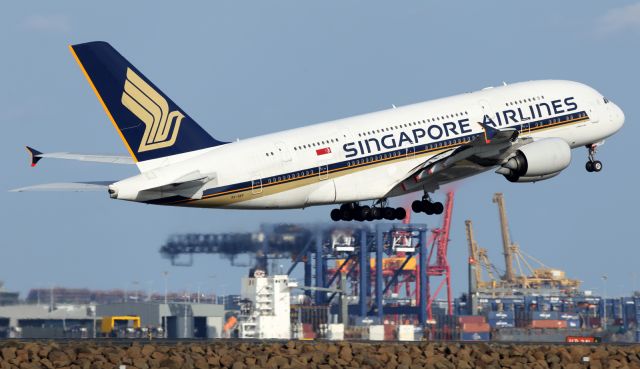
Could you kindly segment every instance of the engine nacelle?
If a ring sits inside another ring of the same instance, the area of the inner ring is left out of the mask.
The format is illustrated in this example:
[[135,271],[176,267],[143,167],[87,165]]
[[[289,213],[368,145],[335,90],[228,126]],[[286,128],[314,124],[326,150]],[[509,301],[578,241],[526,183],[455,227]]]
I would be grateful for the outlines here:
[[557,175],[563,170],[569,166],[571,159],[571,150],[568,144],[563,140],[559,138],[547,138],[524,145],[505,163],[497,171],[497,173],[503,174],[508,181],[515,182],[531,182],[543,180],[551,178]]
[[547,175],[531,176],[525,176],[517,178],[518,179],[511,181],[514,182],[522,183],[531,182],[536,182],[552,178],[561,173],[559,172],[555,172],[557,173],[545,174]]

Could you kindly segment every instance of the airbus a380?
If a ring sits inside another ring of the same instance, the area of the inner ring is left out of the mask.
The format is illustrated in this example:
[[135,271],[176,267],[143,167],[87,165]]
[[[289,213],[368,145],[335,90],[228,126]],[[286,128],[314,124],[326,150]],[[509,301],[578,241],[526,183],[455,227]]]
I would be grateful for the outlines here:
[[424,196],[412,204],[413,211],[439,215],[444,207],[429,196],[442,185],[493,169],[511,182],[536,182],[554,177],[570,165],[572,148],[586,147],[588,151],[587,172],[600,172],[603,163],[595,159],[596,148],[623,126],[625,116],[620,108],[591,87],[576,82],[556,80],[522,82],[303,127],[234,142],[219,141],[211,136],[107,42],[91,42],[70,46],[70,50],[128,150],[130,156],[87,155],[66,153],[42,153],[29,147],[33,167],[43,157],[137,165],[140,174],[119,181],[47,184],[16,190],[107,190],[111,198],[151,204],[211,208],[258,209],[303,208],[318,205],[336,204],[330,215],[336,221],[387,219],[404,219],[406,209],[387,207],[388,198],[420,191]]

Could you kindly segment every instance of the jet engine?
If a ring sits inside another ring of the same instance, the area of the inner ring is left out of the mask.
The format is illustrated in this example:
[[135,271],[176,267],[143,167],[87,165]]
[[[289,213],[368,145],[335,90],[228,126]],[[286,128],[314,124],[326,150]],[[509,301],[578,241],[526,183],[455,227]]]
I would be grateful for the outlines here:
[[568,144],[563,140],[559,138],[546,138],[525,145],[519,148],[514,155],[507,160],[496,172],[505,176],[505,178],[511,182],[533,182],[548,179],[557,175],[570,164],[571,158],[571,150]]

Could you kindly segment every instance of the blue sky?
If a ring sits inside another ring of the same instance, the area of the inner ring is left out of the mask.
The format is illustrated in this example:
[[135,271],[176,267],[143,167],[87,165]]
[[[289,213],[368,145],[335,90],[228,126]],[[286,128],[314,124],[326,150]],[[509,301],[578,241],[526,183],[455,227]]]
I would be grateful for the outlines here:
[[[637,234],[638,180],[636,147],[640,53],[640,2],[630,1],[445,2],[295,1],[263,2],[193,2],[171,5],[148,2],[112,1],[93,6],[81,1],[58,2],[36,1],[5,4],[0,15],[0,42],[3,46],[0,73],[0,154],[3,174],[0,178],[0,277],[10,289],[26,292],[30,287],[56,285],[97,288],[132,288],[132,280],[147,288],[162,290],[162,270],[170,271],[169,284],[172,290],[200,288],[225,293],[239,291],[239,277],[247,273],[213,257],[197,257],[194,268],[174,268],[156,252],[169,234],[179,232],[253,231],[262,222],[314,222],[327,220],[330,207],[268,212],[170,208],[114,201],[101,193],[8,193],[8,189],[39,183],[79,180],[114,180],[135,174],[135,168],[60,161],[44,161],[36,168],[29,168],[24,144],[44,150],[126,154],[123,145],[69,53],[67,44],[98,40],[110,42],[217,139],[232,140],[416,102],[510,82],[537,79],[571,79],[589,84],[619,104],[626,114],[626,126],[603,146],[599,154],[605,169],[598,175],[585,172],[586,149],[575,149],[572,166],[555,179],[535,184],[512,184],[491,172],[458,184],[450,252],[455,293],[466,290],[466,248],[464,219],[473,219],[479,244],[488,249],[496,264],[502,265],[497,211],[490,198],[495,191],[505,192],[514,241],[530,254],[584,282],[586,288],[602,291],[601,275],[608,274],[608,294],[629,293],[635,285],[640,254]],[[440,219],[421,215],[414,220],[436,226]]]

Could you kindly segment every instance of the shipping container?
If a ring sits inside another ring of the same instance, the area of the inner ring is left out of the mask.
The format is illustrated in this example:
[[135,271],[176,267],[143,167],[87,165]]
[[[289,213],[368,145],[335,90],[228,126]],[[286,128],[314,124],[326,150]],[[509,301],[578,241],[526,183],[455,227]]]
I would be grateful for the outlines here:
[[531,319],[534,320],[558,320],[559,316],[558,312],[554,311],[533,311],[531,315]]
[[392,341],[396,339],[396,325],[394,324],[385,324],[384,327],[384,340],[387,341]]
[[459,316],[458,319],[459,324],[474,323],[485,323],[487,319],[483,316],[479,315],[468,315],[466,316]]
[[328,333],[327,338],[330,340],[342,341],[345,337],[345,329],[344,324],[329,324],[328,329]]
[[601,322],[602,324],[601,318],[597,317],[592,317],[588,319],[588,327],[595,328],[601,327]]
[[515,317],[515,313],[512,311],[493,311],[488,313],[488,319],[490,320],[494,319],[495,320],[513,320]]
[[414,341],[415,339],[415,327],[412,325],[398,325],[397,328],[397,336],[399,341]]
[[373,325],[369,326],[369,340],[374,341],[384,341],[385,339],[385,329],[384,325]]
[[510,319],[512,320],[506,319],[490,319],[489,318],[488,323],[491,328],[511,328],[515,327],[515,319]]
[[488,332],[462,332],[460,335],[460,339],[463,341],[489,341],[490,339],[490,333]]
[[580,318],[578,314],[572,313],[560,313],[560,314],[558,318],[562,320],[579,320]]
[[563,320],[552,320],[545,319],[541,320],[532,320],[531,323],[531,328],[539,328],[552,329],[567,328],[567,321]]
[[580,328],[581,326],[580,319],[568,319],[566,320],[567,324],[567,327],[570,328]]
[[461,326],[461,330],[464,332],[488,332],[490,331],[490,327],[488,323],[463,323]]

